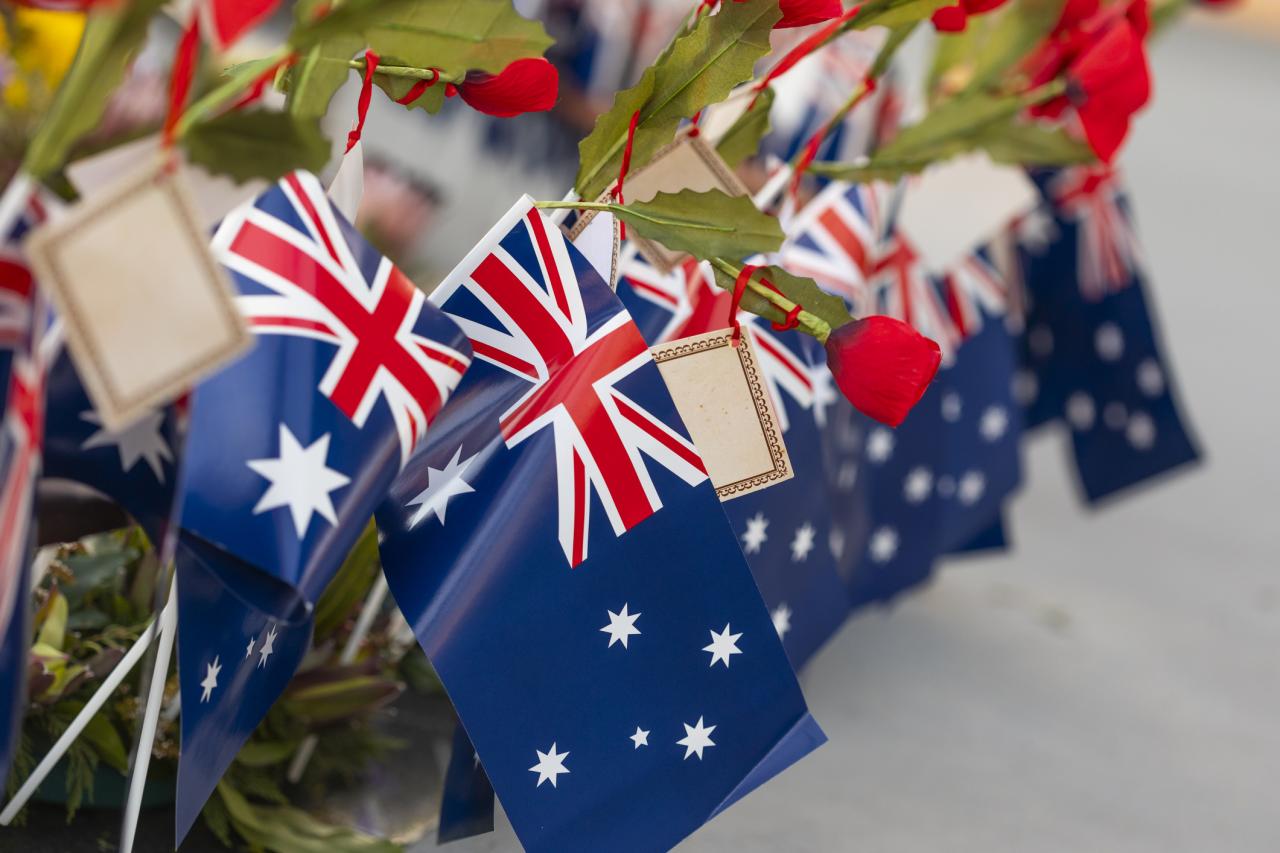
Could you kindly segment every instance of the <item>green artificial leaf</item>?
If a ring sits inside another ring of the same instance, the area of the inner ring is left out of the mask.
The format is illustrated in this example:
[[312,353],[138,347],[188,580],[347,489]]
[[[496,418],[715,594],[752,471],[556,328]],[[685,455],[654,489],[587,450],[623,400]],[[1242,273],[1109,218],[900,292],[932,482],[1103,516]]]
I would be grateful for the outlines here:
[[647,69],[636,86],[618,93],[612,107],[598,119],[594,130],[579,144],[580,166],[574,188],[583,199],[595,199],[615,180],[619,170],[631,117],[638,109],[639,117],[633,145],[633,169],[646,164],[657,150],[671,141],[679,123],[710,104],[724,100],[738,85],[752,79],[756,62],[770,51],[770,34],[781,13],[776,0],[747,0],[723,4],[717,14],[703,16],[692,30],[676,39],[668,51]]
[[981,146],[994,161],[1013,165],[1032,166],[1060,166],[1094,162],[1096,155],[1086,142],[1072,137],[1064,127],[1049,126],[1041,123],[1015,120],[1005,125],[995,127],[979,141]]
[[321,131],[318,118],[307,119],[280,112],[257,109],[228,112],[193,126],[181,137],[189,159],[214,173],[228,175],[239,183],[251,178],[273,180],[294,169],[317,172],[324,168],[331,154],[330,144]]
[[324,823],[306,812],[286,806],[256,806],[224,779],[218,783],[217,790],[231,824],[252,848],[269,850],[275,853],[400,853],[400,846],[386,840],[362,833],[357,830]]
[[62,561],[71,571],[74,576],[74,581],[66,585],[66,594],[72,606],[77,606],[91,593],[109,588],[113,590],[117,587],[128,565],[140,556],[134,549],[118,547],[91,554],[81,553],[68,555]]
[[41,611],[46,614],[37,635],[36,643],[60,652],[64,649],[69,611],[68,600],[56,586],[50,592],[50,597]]
[[234,760],[239,764],[254,768],[271,766],[283,763],[291,758],[299,745],[299,741],[294,740],[274,741],[252,740],[244,744]]
[[728,166],[734,168],[756,153],[759,149],[761,140],[767,135],[770,129],[770,112],[776,96],[772,87],[762,90],[753,108],[743,113],[722,137],[717,145],[717,151]]
[[784,235],[777,219],[759,210],[748,196],[731,196],[718,189],[701,192],[687,189],[677,193],[659,193],[651,201],[630,203],[614,209],[617,216],[640,235],[660,243],[675,252],[686,252],[700,259],[723,257],[737,260],[754,254],[774,252],[781,247]]
[[[842,299],[824,292],[810,279],[796,276],[777,266],[770,266],[764,268],[753,277],[755,281],[766,280],[789,300],[827,325],[828,331],[853,321]],[[785,314],[767,299],[748,288],[744,293],[741,303],[741,308],[773,322],[785,321]],[[731,275],[719,262],[713,262],[718,286],[732,292],[736,282],[736,276]],[[814,330],[806,328],[802,324],[800,329],[812,334]]]
[[336,39],[366,34],[372,29],[433,0],[344,0],[339,4],[309,0],[295,6],[295,24],[288,40],[289,46],[297,53],[301,54],[320,44]]
[[281,705],[288,713],[305,718],[315,723],[326,723],[368,713],[393,701],[404,689],[399,683],[373,675],[360,675],[336,681],[320,683],[302,688],[289,690],[281,701]]
[[876,152],[872,162],[881,157],[889,161],[942,159],[973,147],[974,140],[982,135],[992,125],[1007,121],[1022,108],[1022,99],[1019,95],[995,96],[979,93],[969,93],[949,99],[932,108],[921,121],[900,131],[891,141]]
[[[81,737],[92,746],[100,759],[108,765],[123,774],[128,774],[129,764],[126,748],[119,734],[104,712],[100,711],[92,717],[81,733]],[[82,707],[83,703],[77,703]]]
[[119,88],[131,59],[144,43],[152,17],[163,4],[165,0],[136,0],[128,3],[102,4],[88,14],[85,29],[74,60],[59,88],[53,103],[30,144],[24,159],[23,168],[35,177],[42,178],[60,170],[72,146],[84,135],[97,127],[110,97]]
[[541,55],[553,43],[540,22],[524,18],[513,7],[511,0],[419,0],[372,24],[366,31],[370,48],[380,54],[387,63],[439,69],[457,78],[473,69],[497,74],[516,59]]
[[[411,89],[421,81],[410,77],[375,74],[375,82],[392,100],[397,102],[408,95]],[[431,114],[439,113],[445,101],[445,85],[439,82],[428,87],[410,103],[403,105],[408,109],[420,108]]]
[[286,111],[300,118],[318,118],[325,115],[333,96],[346,80],[352,70],[348,63],[364,45],[364,39],[354,34],[340,34],[311,47],[286,76],[287,95]]
[[381,570],[376,527],[370,522],[319,599],[316,606],[314,636],[317,643],[324,641],[345,622],[354,609],[364,600]]
[[872,0],[863,6],[862,11],[852,19],[847,29],[865,29],[871,26],[897,27],[902,25],[913,24],[928,18],[938,9],[952,4],[955,0]]
[[970,88],[974,90],[986,89],[1023,59],[1042,42],[1055,25],[1062,8],[1062,0],[1021,0],[992,13],[970,18],[972,35],[972,49],[966,62]]

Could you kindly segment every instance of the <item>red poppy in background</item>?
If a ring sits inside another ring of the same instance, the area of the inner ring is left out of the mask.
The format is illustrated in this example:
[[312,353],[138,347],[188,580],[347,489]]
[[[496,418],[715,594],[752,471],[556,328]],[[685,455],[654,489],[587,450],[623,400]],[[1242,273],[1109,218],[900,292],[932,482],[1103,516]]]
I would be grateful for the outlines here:
[[940,8],[932,15],[931,20],[936,30],[940,32],[960,32],[966,29],[968,16],[982,14],[993,10],[1004,4],[1008,0],[961,0],[953,5]]
[[941,360],[941,352],[937,343],[921,334],[907,323],[890,317],[877,315],[856,320],[833,331],[826,342],[828,365],[841,392],[858,410],[878,421],[897,427],[923,395],[934,378]]
[[558,71],[546,58],[523,58],[513,62],[496,75],[480,72],[471,72],[450,93],[457,92],[468,105],[480,112],[497,117],[509,117],[529,112],[546,111],[555,105],[558,95]]

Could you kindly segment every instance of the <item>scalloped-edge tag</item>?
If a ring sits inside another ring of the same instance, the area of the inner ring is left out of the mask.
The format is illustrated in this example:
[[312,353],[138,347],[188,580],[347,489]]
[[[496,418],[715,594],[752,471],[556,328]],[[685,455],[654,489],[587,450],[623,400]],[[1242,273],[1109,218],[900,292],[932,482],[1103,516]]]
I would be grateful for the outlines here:
[[650,349],[680,415],[702,457],[712,483],[723,502],[790,479],[794,473],[776,411],[749,333],[744,333],[735,348],[731,330],[727,329],[667,342]]

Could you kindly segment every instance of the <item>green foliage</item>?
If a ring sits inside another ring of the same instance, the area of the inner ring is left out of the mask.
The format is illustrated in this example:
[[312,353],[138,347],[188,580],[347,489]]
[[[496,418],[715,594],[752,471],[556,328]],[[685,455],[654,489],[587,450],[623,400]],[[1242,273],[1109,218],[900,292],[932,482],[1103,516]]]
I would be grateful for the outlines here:
[[982,148],[994,161],[1013,165],[1036,166],[1058,166],[1093,162],[1097,157],[1087,143],[1070,135],[1065,127],[1048,125],[1029,121],[1013,121],[982,139]]
[[88,15],[86,27],[74,61],[58,90],[55,100],[30,145],[24,160],[24,169],[36,177],[47,177],[62,167],[72,146],[83,136],[97,127],[110,97],[120,85],[129,62],[145,41],[151,17],[163,4],[163,0],[134,0],[128,3],[104,4]]
[[[833,329],[853,321],[842,299],[824,292],[810,279],[796,276],[777,266],[767,266],[753,276],[753,281],[760,282],[765,280],[793,304],[800,305],[816,322],[801,320],[800,330],[825,341],[826,335]],[[741,304],[744,309],[774,322],[780,322],[787,316],[765,296],[749,287],[744,293]],[[734,288],[739,268],[721,260],[713,261],[717,285],[731,292]]]
[[[215,796],[221,800],[221,807],[229,824],[254,847],[276,853],[396,853],[401,849],[397,844],[346,828],[324,823],[306,812],[287,806],[260,806],[254,804],[233,787],[225,782],[220,782]],[[221,820],[221,815],[214,820]]]
[[701,259],[720,257],[739,259],[755,254],[773,252],[781,247],[784,235],[777,219],[759,210],[748,196],[731,196],[719,190],[701,192],[687,189],[676,194],[660,193],[649,202],[631,202],[622,207],[615,207],[616,215],[642,236],[660,243],[673,251],[689,253]]
[[287,89],[286,111],[301,119],[318,119],[325,115],[333,96],[346,80],[352,70],[348,63],[364,45],[364,39],[355,34],[340,34],[315,45],[305,52],[284,78]]
[[370,48],[377,52],[386,63],[439,69],[458,78],[473,69],[497,74],[516,59],[540,55],[553,43],[539,22],[527,19],[517,13],[509,0],[420,0],[415,3],[401,5],[396,11],[382,16],[366,29]]
[[315,610],[315,638],[317,642],[324,642],[338,629],[366,596],[381,571],[376,528],[371,520],[318,601]]
[[864,30],[872,26],[896,27],[919,22],[928,18],[939,8],[952,4],[955,0],[872,0],[864,4],[861,12],[851,21],[846,29]]
[[724,100],[737,85],[752,79],[755,63],[770,51],[770,34],[781,13],[775,0],[747,0],[723,4],[718,14],[703,16],[692,30],[676,39],[668,50],[642,76],[636,86],[618,93],[612,107],[598,119],[594,130],[579,144],[580,166],[574,188],[583,199],[596,199],[614,180],[618,172],[632,115],[640,111],[633,147],[633,169],[646,164],[659,149],[670,142],[680,122],[710,104]]
[[754,107],[743,113],[724,135],[717,145],[717,152],[732,169],[755,154],[759,149],[761,140],[767,135],[770,129],[770,113],[775,97],[775,91],[770,87],[761,91]]
[[929,76],[929,91],[937,92],[944,81],[958,82],[965,88],[977,91],[992,87],[1033,49],[1052,29],[1061,11],[1063,0],[1018,0],[990,13],[971,17],[965,31],[940,38]]
[[331,155],[330,144],[321,131],[318,118],[302,118],[286,113],[255,109],[229,112],[191,127],[182,140],[190,160],[216,173],[228,175],[239,183],[254,177],[272,180],[294,169],[322,170]]

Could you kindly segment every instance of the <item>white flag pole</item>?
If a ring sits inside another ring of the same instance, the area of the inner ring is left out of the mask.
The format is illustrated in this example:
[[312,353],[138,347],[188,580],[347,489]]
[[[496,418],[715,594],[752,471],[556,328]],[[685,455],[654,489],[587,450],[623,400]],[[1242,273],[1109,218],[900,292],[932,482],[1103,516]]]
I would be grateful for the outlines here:
[[176,575],[170,585],[169,598],[159,618],[159,638],[148,696],[146,700],[138,747],[129,779],[128,793],[122,827],[120,848],[121,853],[131,853],[135,837],[143,793],[153,749],[170,660],[176,637],[177,611]]
[[95,692],[16,793],[0,814],[0,825],[8,825],[19,812],[67,751],[72,743],[124,679],[129,675],[155,637],[158,627],[157,620],[153,620]]

